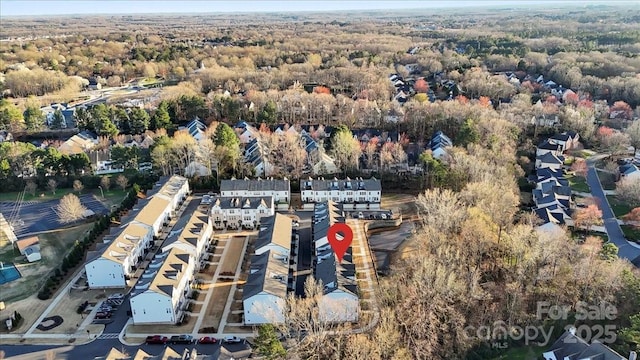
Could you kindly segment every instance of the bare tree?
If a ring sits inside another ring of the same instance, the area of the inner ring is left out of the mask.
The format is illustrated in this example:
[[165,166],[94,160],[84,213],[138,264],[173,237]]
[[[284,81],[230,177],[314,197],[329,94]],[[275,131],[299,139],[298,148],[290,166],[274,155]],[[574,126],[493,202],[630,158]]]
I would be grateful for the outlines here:
[[75,191],[79,193],[84,189],[84,186],[80,180],[74,180],[73,185],[74,192]]
[[104,190],[108,191],[110,188],[111,184],[110,177],[106,176],[102,176],[100,181],[100,185]]
[[129,183],[128,179],[123,175],[119,175],[116,180],[116,184],[123,190],[125,190]]
[[54,179],[50,179],[47,183],[47,188],[55,195],[57,188],[58,184]]
[[35,182],[31,181],[27,181],[27,182],[25,186],[25,191],[33,196],[35,196],[35,194],[37,190],[37,185]]
[[640,180],[634,179],[623,179],[616,184],[617,195],[620,199],[628,203],[630,206],[635,207],[640,206]]
[[60,201],[56,209],[60,220],[63,223],[69,223],[83,218],[84,214],[87,209],[81,203],[79,199],[76,195],[72,194],[66,194]]

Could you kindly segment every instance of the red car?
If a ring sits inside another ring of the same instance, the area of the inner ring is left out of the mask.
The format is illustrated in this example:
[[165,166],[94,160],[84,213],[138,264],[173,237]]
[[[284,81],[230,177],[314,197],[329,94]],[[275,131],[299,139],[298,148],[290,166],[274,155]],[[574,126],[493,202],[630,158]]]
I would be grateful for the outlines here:
[[215,338],[206,336],[199,339],[198,342],[200,344],[214,344],[218,341]]
[[148,336],[146,339],[146,344],[166,344],[168,341],[168,337],[159,335],[155,335],[151,336]]

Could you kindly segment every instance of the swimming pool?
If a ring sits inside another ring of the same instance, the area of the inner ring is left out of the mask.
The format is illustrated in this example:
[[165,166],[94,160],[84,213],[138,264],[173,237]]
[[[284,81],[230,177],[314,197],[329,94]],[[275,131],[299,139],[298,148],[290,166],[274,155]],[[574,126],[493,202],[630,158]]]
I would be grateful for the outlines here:
[[10,263],[3,263],[0,267],[0,284],[4,284],[15,280],[21,277],[20,273],[17,269],[14,264]]

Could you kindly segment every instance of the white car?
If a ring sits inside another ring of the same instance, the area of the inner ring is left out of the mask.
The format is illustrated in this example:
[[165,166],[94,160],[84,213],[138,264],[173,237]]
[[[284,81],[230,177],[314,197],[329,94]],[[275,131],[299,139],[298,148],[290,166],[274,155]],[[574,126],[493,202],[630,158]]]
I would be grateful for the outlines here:
[[115,293],[117,294],[113,294],[109,295],[107,299],[110,300],[117,300],[124,299],[124,297],[126,296],[121,293]]
[[240,338],[235,336],[227,336],[223,339],[224,343],[239,343],[243,341],[244,340]]

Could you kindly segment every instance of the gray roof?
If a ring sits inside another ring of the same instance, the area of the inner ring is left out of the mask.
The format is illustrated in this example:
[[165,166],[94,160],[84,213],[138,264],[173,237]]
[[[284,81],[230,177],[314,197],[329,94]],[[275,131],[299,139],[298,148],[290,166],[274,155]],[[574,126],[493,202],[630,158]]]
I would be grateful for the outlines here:
[[219,206],[222,209],[257,209],[260,204],[268,208],[272,207],[273,201],[273,196],[255,197],[222,197],[218,196],[212,198],[212,203],[211,207]]
[[291,249],[292,225],[292,219],[285,215],[277,213],[275,215],[262,218],[258,237],[254,245],[255,249],[259,249],[272,243],[280,246],[285,249]]
[[567,357],[571,359],[623,360],[627,359],[608,347],[597,341],[593,341],[590,345],[579,337],[566,330],[553,344],[548,351],[555,354],[556,359],[563,359]]
[[543,163],[554,164],[563,164],[564,158],[565,157],[560,156],[556,156],[550,152],[544,154],[537,157],[537,160],[539,160]]
[[345,276],[355,277],[355,268],[352,257],[352,248],[350,247],[345,255],[341,264],[337,264],[334,250],[329,246],[316,247],[315,241],[321,239],[326,236],[329,227],[337,223],[344,223],[344,218],[342,215],[342,210],[339,205],[330,201],[315,204],[312,226],[312,240],[314,241],[315,255],[314,278],[323,283],[325,295],[338,289],[355,294],[357,293],[357,286],[355,282]]
[[288,273],[289,273],[288,260],[280,260],[273,257],[270,250],[260,255],[254,255],[251,259],[251,271],[243,288],[243,301],[262,292],[265,292],[285,299],[287,293]]
[[342,191],[352,189],[355,191],[360,190],[381,191],[381,181],[373,177],[369,179],[364,179],[360,178],[352,179],[348,178],[343,180],[338,178],[323,180],[325,179],[314,179],[310,178],[301,182],[301,190],[340,190]]
[[288,179],[281,180],[277,179],[266,179],[244,180],[233,179],[231,180],[222,180],[221,182],[220,191],[269,191],[290,191],[290,183]]

